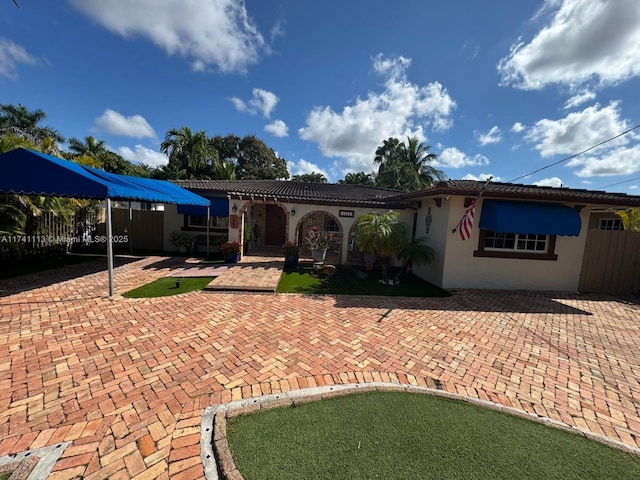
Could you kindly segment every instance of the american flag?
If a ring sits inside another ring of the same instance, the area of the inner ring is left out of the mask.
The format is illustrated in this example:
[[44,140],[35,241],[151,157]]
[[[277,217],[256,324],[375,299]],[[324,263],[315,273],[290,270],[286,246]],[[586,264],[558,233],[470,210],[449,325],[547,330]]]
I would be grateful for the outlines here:
[[459,224],[459,231],[460,235],[463,240],[470,238],[475,214],[475,209],[476,201],[474,200],[465,212]]

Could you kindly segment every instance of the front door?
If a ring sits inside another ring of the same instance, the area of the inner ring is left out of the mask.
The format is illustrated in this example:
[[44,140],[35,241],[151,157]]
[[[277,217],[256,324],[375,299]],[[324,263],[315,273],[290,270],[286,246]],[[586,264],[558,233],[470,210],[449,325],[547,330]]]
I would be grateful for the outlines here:
[[280,207],[276,205],[266,205],[265,232],[265,245],[272,246],[281,246],[285,243],[286,233],[286,216],[284,210]]

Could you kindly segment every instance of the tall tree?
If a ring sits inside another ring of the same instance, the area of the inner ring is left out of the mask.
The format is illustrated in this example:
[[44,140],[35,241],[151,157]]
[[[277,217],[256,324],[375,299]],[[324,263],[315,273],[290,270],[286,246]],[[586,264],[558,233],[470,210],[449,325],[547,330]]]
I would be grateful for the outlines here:
[[337,182],[337,183],[342,184],[348,184],[370,186],[375,186],[375,179],[373,174],[362,172],[358,172],[356,173],[347,173],[344,179]]
[[203,131],[193,132],[188,126],[184,126],[179,129],[171,129],[166,133],[165,138],[161,145],[160,150],[168,156],[169,160],[169,164],[165,170],[166,173],[174,175],[184,171],[182,178],[195,179],[210,179],[214,177],[214,171],[219,162],[218,152],[212,146],[205,132]]
[[98,140],[91,136],[86,136],[83,141],[73,137],[68,140],[69,147],[68,148],[74,156],[87,156],[99,159],[108,152],[104,141]]
[[[219,158],[235,165],[235,175],[237,179],[245,180],[262,179],[280,179],[289,177],[285,160],[277,155],[274,150],[269,147],[261,140],[252,134],[241,138],[235,135],[228,135],[224,137],[216,136],[210,142],[218,152]],[[230,167],[226,167],[221,170],[221,174],[230,174]]]
[[48,138],[52,140],[56,143],[63,143],[65,138],[54,129],[47,126],[41,126],[41,123],[46,117],[45,111],[39,109],[31,111],[21,104],[16,105],[6,104],[0,104],[0,135],[7,133],[26,138],[35,144],[39,144]]
[[375,153],[374,162],[379,165],[378,173],[376,177],[376,186],[407,191],[416,191],[429,188],[438,180],[445,178],[444,173],[434,168],[431,164],[438,156],[428,152],[430,147],[424,145],[415,137],[408,137],[406,144],[393,137],[385,140]]
[[328,181],[324,174],[316,172],[311,172],[313,173],[309,173],[294,175],[292,178],[293,181],[301,181],[317,183],[327,183]]

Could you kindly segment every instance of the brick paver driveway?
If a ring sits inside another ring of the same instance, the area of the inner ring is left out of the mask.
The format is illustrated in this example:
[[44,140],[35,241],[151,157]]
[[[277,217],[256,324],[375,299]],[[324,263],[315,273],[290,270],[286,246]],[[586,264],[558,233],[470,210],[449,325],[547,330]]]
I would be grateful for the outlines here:
[[[433,386],[538,413],[615,439],[639,447],[640,417],[637,406],[640,401],[640,308],[638,299],[536,293],[463,291],[444,299],[409,299],[213,293],[194,293],[165,298],[134,300],[106,297],[106,272],[90,273],[91,268],[83,265],[21,280],[0,282],[0,455],[72,440],[50,478],[177,478],[192,479],[204,476],[199,456],[199,428],[202,412],[208,405],[261,394],[334,383],[389,381]],[[116,285],[119,293],[169,273],[173,261],[154,256],[116,268]],[[77,277],[60,282],[60,276],[75,272]]]

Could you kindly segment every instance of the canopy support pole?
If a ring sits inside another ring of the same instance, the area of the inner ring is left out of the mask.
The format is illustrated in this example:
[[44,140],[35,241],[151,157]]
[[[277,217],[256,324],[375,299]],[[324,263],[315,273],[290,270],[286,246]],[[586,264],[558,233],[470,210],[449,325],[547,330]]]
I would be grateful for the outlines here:
[[130,200],[128,203],[128,235],[127,240],[129,244],[129,250],[130,254],[133,254],[132,232],[132,203]]
[[108,196],[106,199],[106,224],[107,258],[108,267],[109,289],[109,295],[111,298],[114,294],[113,252],[112,239],[112,223],[111,204],[111,200]]
[[210,230],[210,206],[207,206],[207,217],[206,226],[207,224],[206,231],[207,237],[206,241],[207,255],[207,259],[209,258],[210,254],[210,234],[209,236]]

